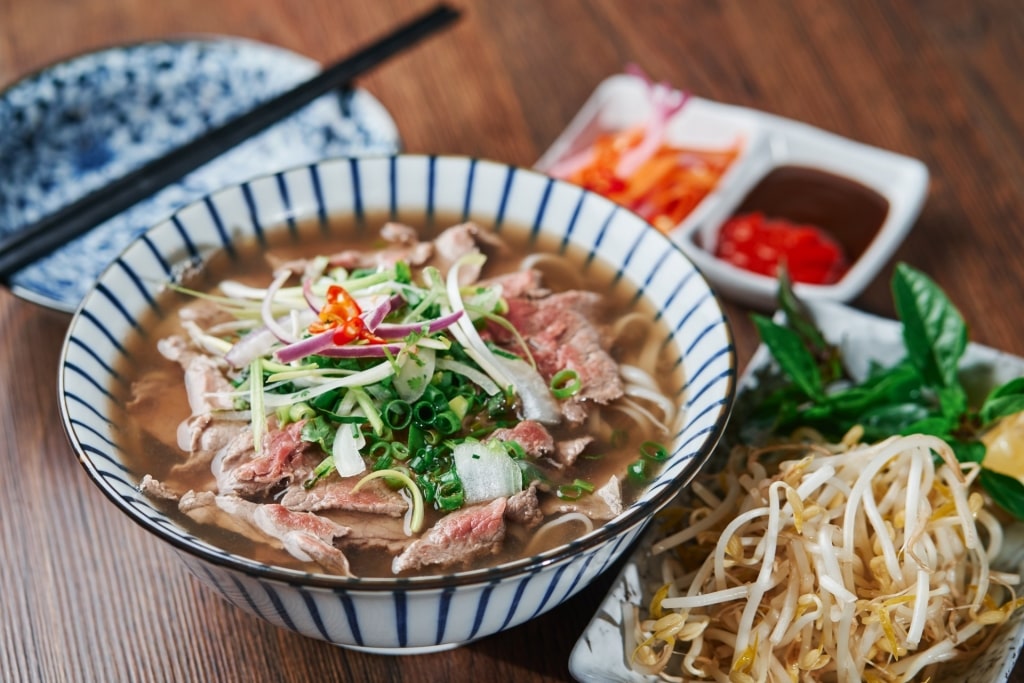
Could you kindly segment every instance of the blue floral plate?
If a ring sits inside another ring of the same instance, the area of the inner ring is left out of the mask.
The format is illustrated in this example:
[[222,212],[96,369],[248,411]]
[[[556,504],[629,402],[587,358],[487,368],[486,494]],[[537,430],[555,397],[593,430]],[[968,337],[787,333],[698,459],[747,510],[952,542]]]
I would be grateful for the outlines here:
[[[281,48],[237,38],[213,37],[133,44],[94,52],[46,68],[0,91],[0,238],[14,233],[42,217],[306,79],[320,70],[317,62]],[[323,96],[286,119],[46,257],[14,274],[9,284],[17,296],[59,310],[72,312],[105,267],[138,235],[180,207],[227,185],[328,157],[390,154],[399,151],[400,142],[395,124],[384,107],[368,93],[356,88]]]

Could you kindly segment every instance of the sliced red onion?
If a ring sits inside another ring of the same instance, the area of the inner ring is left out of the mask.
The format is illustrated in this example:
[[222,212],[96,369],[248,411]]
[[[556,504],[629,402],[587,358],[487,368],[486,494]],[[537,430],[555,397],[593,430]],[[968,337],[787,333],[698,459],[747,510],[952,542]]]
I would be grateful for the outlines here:
[[274,319],[272,309],[274,296],[293,274],[287,270],[283,270],[278,273],[273,281],[267,289],[261,307],[261,315],[265,326],[283,343],[290,344],[298,341],[295,337]]
[[404,302],[404,298],[397,294],[387,298],[384,302],[365,312],[362,315],[366,326],[371,332],[375,332],[378,327],[389,313]]
[[275,351],[275,357],[281,362],[288,363],[310,355],[320,353],[326,349],[335,345],[333,340],[336,330],[330,329],[291,344]]
[[690,97],[689,93],[676,90],[666,83],[653,83],[638,67],[629,66],[627,72],[644,79],[647,84],[650,103],[652,107],[651,115],[644,127],[644,135],[637,146],[623,153],[617,165],[615,172],[619,178],[629,178],[653,155],[662,144],[668,121],[676,113],[681,110]]
[[278,341],[277,337],[265,326],[253,330],[239,339],[225,355],[225,360],[234,368],[239,369],[247,365],[256,358],[266,355]]
[[[265,326],[260,326],[243,335],[225,355],[225,360],[234,368],[241,368],[247,365],[256,358],[267,355],[279,341],[278,337]],[[304,310],[298,313],[298,326],[305,328],[314,320],[313,316]],[[290,320],[292,316],[283,316],[277,319],[277,323],[282,326]]]
[[325,302],[316,297],[312,289],[312,278],[305,278],[302,283],[302,289],[303,295],[312,312],[318,315],[323,307]]
[[390,339],[403,338],[411,334],[420,332],[426,328],[428,334],[446,329],[458,321],[463,313],[462,309],[432,320],[406,324],[393,324],[381,323],[373,329],[374,333],[381,337]]

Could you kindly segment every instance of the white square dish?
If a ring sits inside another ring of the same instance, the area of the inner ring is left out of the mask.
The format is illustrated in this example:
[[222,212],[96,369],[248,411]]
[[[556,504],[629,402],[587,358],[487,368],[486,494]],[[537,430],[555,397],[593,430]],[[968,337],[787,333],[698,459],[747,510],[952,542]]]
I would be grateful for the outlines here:
[[[927,196],[929,173],[920,160],[854,141],[799,122],[752,109],[691,97],[685,106],[669,120],[664,139],[672,144],[707,149],[721,149],[741,139],[742,150],[711,192],[669,233],[674,242],[689,256],[722,296],[765,311],[774,306],[778,279],[742,269],[713,255],[720,227],[741,205],[758,183],[775,169],[796,168],[830,174],[875,195],[886,205],[879,224],[864,227],[864,234],[837,237],[849,253],[849,268],[834,284],[796,284],[796,293],[805,300],[850,301],[858,295],[880,271],[913,226]],[[631,75],[615,75],[602,82],[567,127],[534,166],[547,174],[562,161],[589,147],[600,133],[619,131],[644,121],[650,111],[644,79]]]
[[[658,676],[646,676],[631,670],[627,663],[621,631],[625,605],[644,605],[650,598],[642,589],[642,576],[646,566],[645,555],[658,530],[648,531],[625,565],[574,648],[570,658],[569,668],[574,678],[582,683],[614,683],[630,681],[662,681]],[[888,365],[902,357],[903,349],[900,322],[867,314],[839,303],[819,301],[807,303],[813,315],[831,343],[839,345],[847,366],[855,374],[866,372],[872,360]],[[931,683],[989,683],[1008,680],[1024,643],[1024,610],[1018,609],[1001,627],[984,653],[972,661],[944,663],[941,677]],[[976,344],[970,344],[961,364],[961,376],[966,387],[982,388],[997,385],[1016,377],[1024,376],[1024,359]],[[1024,569],[1024,523],[1016,522],[1005,527],[1004,547],[995,564],[1002,569],[1020,572]],[[738,405],[742,404],[742,394],[756,386],[756,374],[771,364],[771,358],[767,348],[760,346],[740,380]],[[715,466],[714,455],[707,468]]]

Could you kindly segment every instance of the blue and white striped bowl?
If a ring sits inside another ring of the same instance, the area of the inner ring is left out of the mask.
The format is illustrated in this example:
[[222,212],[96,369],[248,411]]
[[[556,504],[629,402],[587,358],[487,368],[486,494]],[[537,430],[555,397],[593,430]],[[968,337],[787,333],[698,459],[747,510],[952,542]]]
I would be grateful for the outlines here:
[[[735,355],[729,326],[716,297],[695,267],[671,242],[632,213],[595,194],[535,172],[498,163],[462,157],[401,155],[386,157],[333,159],[229,187],[181,210],[139,237],[110,265],[84,299],[72,321],[64,344],[59,379],[63,422],[82,466],[109,499],[133,520],[168,543],[195,576],[233,604],[276,625],[347,647],[383,653],[429,652],[452,647],[510,628],[537,616],[574,595],[615,562],[649,521],[700,468],[721,434],[732,406],[735,381]],[[175,524],[137,492],[139,474],[127,469],[110,403],[127,340],[146,334],[143,324],[156,307],[161,285],[185,262],[192,262],[277,230],[292,230],[300,241],[306,226],[319,233],[317,219],[354,213],[357,218],[381,214],[411,222],[433,215],[472,219],[500,230],[517,225],[554,238],[563,250],[570,245],[615,268],[616,276],[637,288],[659,311],[688,384],[677,389],[684,398],[686,422],[671,441],[671,458],[641,498],[610,523],[565,546],[502,566],[430,577],[348,579],[274,567],[223,551]]]

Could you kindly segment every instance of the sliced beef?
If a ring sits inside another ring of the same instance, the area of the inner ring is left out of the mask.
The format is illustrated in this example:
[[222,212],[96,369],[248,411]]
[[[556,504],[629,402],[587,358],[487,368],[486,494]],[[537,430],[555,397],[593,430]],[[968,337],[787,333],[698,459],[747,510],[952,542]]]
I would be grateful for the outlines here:
[[571,439],[562,440],[556,443],[554,451],[555,455],[553,459],[557,466],[561,467],[570,467],[574,466],[579,456],[593,440],[592,436],[587,435]]
[[393,221],[389,221],[381,227],[380,234],[383,239],[390,244],[406,246],[413,245],[419,242],[419,233],[417,229],[411,226]]
[[180,494],[164,482],[156,479],[147,473],[140,482],[138,489],[141,493],[154,500],[162,500],[174,502],[179,502]]
[[218,419],[214,414],[207,413],[192,416],[180,424],[178,430],[178,446],[188,454],[187,460],[172,467],[170,475],[175,480],[187,479],[191,480],[198,476],[212,475],[211,467],[217,453],[234,440],[244,431],[249,429],[247,424],[241,421]]
[[275,541],[296,559],[305,562],[315,562],[328,572],[345,576],[352,576],[348,561],[341,549],[334,545],[335,540],[343,537],[349,533],[349,529],[330,520],[311,513],[293,512],[278,504],[257,504],[234,495],[214,495],[210,491],[182,497],[180,508],[192,518],[204,523],[215,523],[222,527],[235,530],[254,540],[265,542]]
[[302,481],[296,481],[289,486],[280,500],[281,504],[290,510],[299,511],[343,510],[353,512],[362,512],[391,517],[402,517],[408,509],[408,504],[404,498],[381,480],[377,479],[368,482],[356,492],[351,491],[362,476],[341,478],[333,477],[319,482],[307,490]]
[[502,289],[502,296],[509,298],[540,298],[550,295],[550,290],[542,287],[542,274],[535,268],[515,271],[482,281],[481,284],[486,286],[499,285]]
[[429,242],[417,242],[410,244],[393,244],[378,250],[367,251],[353,250],[346,250],[329,256],[330,265],[351,270],[358,269],[373,269],[392,266],[399,261],[404,261],[413,266],[422,266],[429,261],[433,253],[433,245]]
[[[430,263],[446,274],[453,264],[465,255],[480,252],[482,246],[492,252],[502,250],[505,246],[493,233],[483,230],[473,222],[467,222],[447,228],[434,239],[434,256]],[[461,267],[459,274],[460,285],[466,285],[476,282],[480,277],[482,265],[468,264]]]
[[306,452],[314,449],[315,445],[300,439],[303,421],[288,424],[284,429],[271,429],[264,437],[260,454],[256,455],[252,442],[252,433],[248,429],[248,441],[242,433],[225,446],[214,459],[213,466],[220,493],[230,493],[250,497],[269,494],[279,487],[302,481],[309,475],[311,467],[302,456]]
[[254,438],[251,429],[247,428],[241,431],[218,451],[211,462],[211,470],[217,482],[217,489],[225,493],[233,492],[234,480],[234,471],[242,464],[251,459],[254,454]]
[[349,533],[336,542],[345,550],[353,549],[382,551],[391,556],[399,555],[415,540],[405,532],[403,521],[395,518],[372,514],[343,512],[342,513],[332,512],[330,517],[337,522],[349,528]]
[[190,407],[193,414],[200,414],[218,410],[229,410],[233,408],[233,400],[227,395],[216,396],[212,394],[232,392],[234,389],[213,358],[199,352],[184,338],[177,334],[157,341],[158,351],[167,359],[179,363],[184,371],[184,381]]
[[[564,368],[577,372],[581,385],[580,391],[572,397],[562,402],[563,414],[571,423],[580,424],[587,415],[585,403],[589,401],[605,404],[620,398],[624,391],[617,364],[608,351],[602,329],[599,324],[602,304],[600,296],[592,292],[572,290],[537,299],[510,298],[508,319],[528,341],[532,355],[542,376],[548,380]],[[492,324],[488,330],[496,340],[507,345],[514,353],[516,349],[510,334]]]
[[528,456],[538,458],[546,455],[552,452],[555,446],[553,438],[545,426],[538,422],[530,420],[523,420],[511,428],[501,428],[494,431],[490,438],[506,441],[513,441],[519,444]]
[[449,567],[469,565],[473,560],[499,551],[505,536],[504,512],[508,501],[504,498],[497,498],[490,502],[469,507],[450,513],[441,519],[419,539],[415,541],[400,555],[393,560],[392,569],[395,574],[431,566]]
[[508,498],[505,513],[505,517],[508,521],[520,524],[528,528],[536,527],[543,521],[544,515],[540,507],[537,492],[538,482],[534,481],[528,488]]

